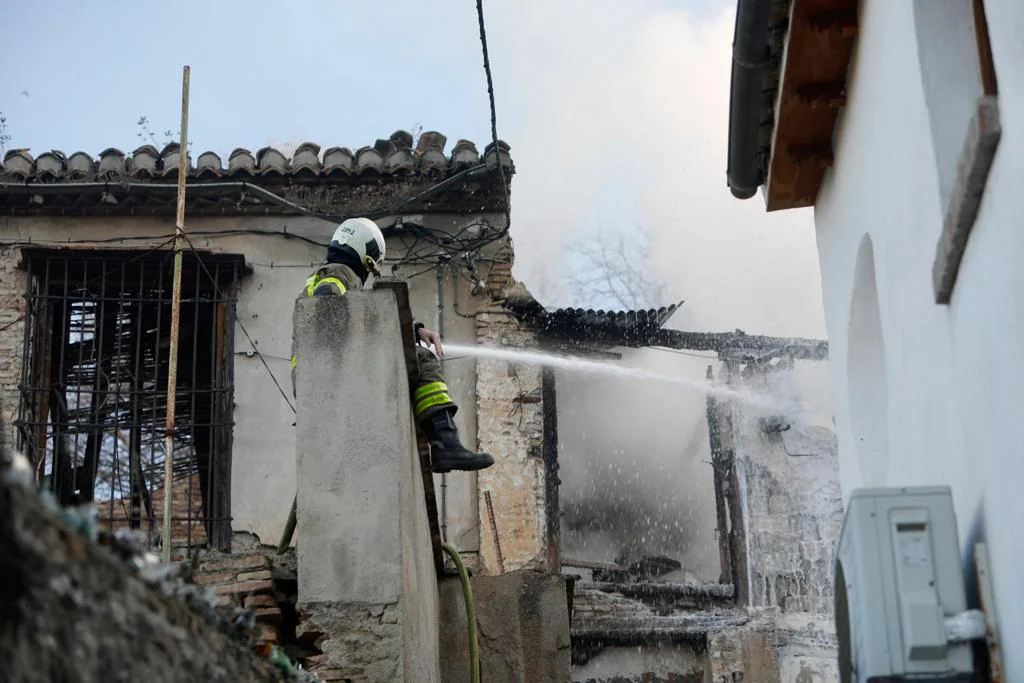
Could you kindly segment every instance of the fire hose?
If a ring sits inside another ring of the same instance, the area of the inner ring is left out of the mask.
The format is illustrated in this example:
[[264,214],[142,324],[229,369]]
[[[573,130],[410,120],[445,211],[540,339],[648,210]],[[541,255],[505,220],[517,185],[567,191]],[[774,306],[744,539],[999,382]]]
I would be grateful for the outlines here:
[[475,611],[475,607],[472,590],[467,570],[457,550],[447,543],[442,542],[442,548],[452,559],[458,571],[463,590],[466,609],[470,655],[470,683],[479,683],[480,679],[479,662],[479,649]]

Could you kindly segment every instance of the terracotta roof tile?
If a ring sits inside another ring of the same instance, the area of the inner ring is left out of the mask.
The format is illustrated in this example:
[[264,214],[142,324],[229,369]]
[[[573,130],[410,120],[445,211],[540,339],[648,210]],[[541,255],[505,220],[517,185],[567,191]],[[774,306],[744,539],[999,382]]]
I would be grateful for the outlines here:
[[210,150],[201,154],[197,160],[196,164],[195,175],[198,178],[220,178],[224,173],[220,156]]
[[[275,147],[263,147],[254,156],[248,149],[236,148],[230,154],[225,169],[219,155],[212,151],[201,152],[195,165],[189,164],[189,177],[212,180],[226,176],[257,177],[285,181],[291,179],[310,181],[322,178],[368,175],[373,176],[442,175],[453,174],[484,162],[493,171],[497,157],[510,170],[513,166],[508,144],[499,141],[500,154],[496,156],[492,144],[486,145],[483,157],[472,142],[458,139],[447,156],[444,151],[448,138],[434,130],[422,133],[416,142],[407,131],[397,131],[387,139],[379,139],[372,145],[361,148],[354,154],[346,147],[329,147],[321,154],[321,146],[312,142],[302,142],[290,156]],[[0,166],[0,184],[33,180],[44,182],[85,182],[91,180],[139,180],[160,179],[177,176],[178,144],[172,142],[159,151],[152,145],[141,145],[128,156],[117,148],[107,148],[94,158],[84,152],[76,152],[69,157],[57,150],[46,152],[35,158],[26,150],[9,150]]]
[[[430,184],[477,166],[486,165],[488,180],[482,185],[478,182],[468,189],[459,183],[447,188],[419,208],[460,210],[487,205],[490,210],[501,210],[504,199],[498,188],[496,165],[499,159],[506,170],[505,181],[510,182],[514,168],[507,143],[499,142],[497,155],[492,144],[487,145],[483,156],[472,142],[459,139],[446,155],[447,137],[435,131],[423,132],[417,140],[407,131],[398,131],[352,153],[351,148],[302,142],[291,153],[273,146],[262,147],[255,155],[246,148],[235,148],[225,161],[214,151],[203,151],[187,159],[190,184],[243,181],[266,187],[269,191],[335,211],[359,210],[359,201],[375,208],[391,190],[413,196]],[[148,193],[140,187],[104,190],[92,188],[89,195],[66,185],[78,183],[171,183],[177,180],[179,145],[173,142],[160,149],[146,143],[127,155],[118,148],[107,148],[94,157],[80,150],[68,156],[56,149],[34,156],[26,149],[8,150],[0,164],[0,210],[13,215],[51,212],[60,215],[101,211],[106,215],[158,213],[173,205],[173,197],[159,187]],[[211,214],[246,213],[251,209],[287,213],[288,209],[249,197],[239,203],[236,190],[209,189],[190,198],[195,211],[209,210]],[[18,185],[55,182],[62,186],[46,193],[26,194]],[[110,197],[105,205],[93,195],[102,192]],[[309,185],[324,186],[313,192]]]
[[123,178],[125,174],[125,158],[124,153],[115,148],[108,148],[100,153],[97,169],[97,178],[101,180],[118,180]]
[[134,150],[127,164],[127,170],[130,176],[134,179],[143,180],[153,178],[158,175],[158,164],[160,160],[160,152],[152,145],[144,145]]
[[322,167],[319,156],[320,150],[320,146],[314,143],[309,142],[305,142],[298,145],[293,154],[291,160],[291,171],[293,176],[315,178],[320,172]]
[[349,149],[341,147],[331,147],[324,153],[322,169],[322,173],[326,176],[336,175],[353,175],[355,168],[355,161],[353,153]]
[[65,169],[65,161],[63,153],[57,150],[43,153],[35,160],[34,175],[39,178],[50,181],[58,179],[63,176]]
[[33,170],[33,157],[29,154],[27,150],[14,149],[7,152],[4,157],[3,167],[5,174],[9,174],[16,179],[25,179],[31,177]]

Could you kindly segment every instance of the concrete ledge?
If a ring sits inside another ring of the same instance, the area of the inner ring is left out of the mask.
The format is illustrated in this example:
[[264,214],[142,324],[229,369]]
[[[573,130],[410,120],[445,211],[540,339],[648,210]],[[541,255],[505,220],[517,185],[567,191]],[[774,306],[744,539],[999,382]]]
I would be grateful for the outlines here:
[[979,98],[975,112],[969,124],[957,169],[957,175],[945,216],[942,232],[938,241],[933,269],[933,287],[936,304],[949,304],[961,261],[982,200],[987,180],[1001,136],[1001,127],[997,97],[993,95]]
[[[559,575],[526,570],[521,570],[498,576],[479,576],[471,579],[476,606],[480,651],[481,677],[482,681],[566,683],[570,681],[570,649],[568,604],[565,578]],[[446,683],[462,683],[469,680],[469,651],[465,607],[460,580],[448,576],[441,583],[441,598],[443,667],[442,680]]]
[[308,620],[299,628],[316,638],[325,657],[319,667],[355,681],[435,681],[439,680],[438,591],[424,486],[412,417],[402,325],[395,292],[362,290],[339,297],[298,299],[294,318],[296,347],[298,513],[296,531],[298,566],[299,610]]

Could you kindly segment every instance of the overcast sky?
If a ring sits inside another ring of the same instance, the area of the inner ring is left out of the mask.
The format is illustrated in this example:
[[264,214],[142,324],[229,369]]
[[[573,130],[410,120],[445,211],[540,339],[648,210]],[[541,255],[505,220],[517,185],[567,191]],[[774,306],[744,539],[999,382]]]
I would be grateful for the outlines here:
[[[652,235],[653,271],[686,306],[672,326],[720,330],[742,328],[751,333],[825,336],[811,211],[766,214],[760,197],[743,202],[731,198],[725,180],[730,55],[735,3],[720,0],[485,0],[500,136],[509,142],[518,172],[513,182],[513,234],[517,255],[515,274],[546,304],[570,304],[559,285],[559,267],[575,240],[588,239],[595,228],[628,229],[639,222]],[[491,135],[474,0],[336,0],[179,2],[42,0],[0,3],[0,25],[6,27],[0,83],[0,111],[7,115],[11,146],[97,153],[110,146],[129,151],[140,144],[136,122],[144,114],[157,134],[179,127],[181,65],[192,66],[190,134],[194,151],[219,151],[307,141],[358,148],[394,131],[418,126],[447,134],[450,147],[459,137],[473,140],[482,149]]]

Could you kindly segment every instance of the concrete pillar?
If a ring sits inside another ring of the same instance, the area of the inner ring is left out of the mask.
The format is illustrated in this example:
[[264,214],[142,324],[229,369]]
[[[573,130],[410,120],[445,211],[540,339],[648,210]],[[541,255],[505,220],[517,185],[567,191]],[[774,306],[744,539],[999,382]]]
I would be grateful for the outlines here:
[[417,451],[396,294],[390,290],[361,291],[339,297],[298,299],[294,319],[296,350],[298,515],[296,531],[301,632],[322,635],[317,643],[324,655],[316,670],[329,680],[434,682],[439,680],[438,593],[421,471]]

